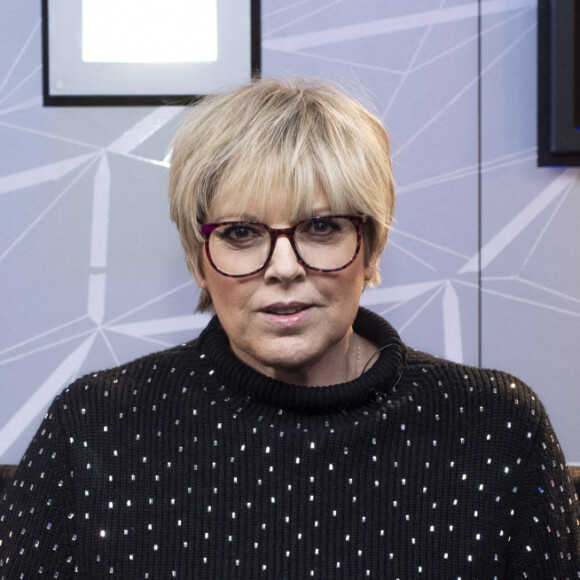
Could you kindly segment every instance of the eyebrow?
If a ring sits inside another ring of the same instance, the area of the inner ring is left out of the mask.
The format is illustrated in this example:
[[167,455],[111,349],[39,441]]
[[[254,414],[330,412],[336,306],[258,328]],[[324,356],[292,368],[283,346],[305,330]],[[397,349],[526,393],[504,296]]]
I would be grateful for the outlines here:
[[[219,217],[213,220],[212,219],[212,223],[217,223],[233,221],[233,222],[244,221],[251,221],[253,222],[266,223],[254,215],[243,213],[245,214],[226,214],[225,216]],[[332,210],[327,206],[320,208],[315,208],[310,216],[302,219],[306,220],[319,216],[332,215]]]

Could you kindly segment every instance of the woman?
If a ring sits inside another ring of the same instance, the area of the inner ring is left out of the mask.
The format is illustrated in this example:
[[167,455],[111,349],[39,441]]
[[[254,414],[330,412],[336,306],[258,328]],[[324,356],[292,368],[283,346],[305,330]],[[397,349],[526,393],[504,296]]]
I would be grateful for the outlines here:
[[157,578],[576,578],[580,575],[578,505],[557,441],[542,406],[526,386],[506,374],[458,365],[408,349],[387,322],[358,306],[364,286],[378,282],[377,266],[392,219],[394,199],[388,136],[377,119],[354,101],[320,82],[264,80],[212,97],[197,105],[174,139],[170,178],[171,215],[181,235],[188,266],[203,291],[198,309],[216,314],[198,340],[77,381],[56,399],[0,505],[0,578]]

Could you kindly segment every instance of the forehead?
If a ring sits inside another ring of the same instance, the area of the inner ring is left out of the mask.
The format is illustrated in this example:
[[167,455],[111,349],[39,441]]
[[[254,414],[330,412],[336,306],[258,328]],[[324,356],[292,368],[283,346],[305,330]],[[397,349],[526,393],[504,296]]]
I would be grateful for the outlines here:
[[264,222],[270,225],[281,224],[290,224],[318,213],[331,211],[330,203],[328,197],[320,185],[316,185],[313,192],[298,192],[288,188],[278,180],[267,187],[263,188],[234,192],[228,188],[218,193],[214,199],[208,216],[212,222],[241,219],[251,219]]

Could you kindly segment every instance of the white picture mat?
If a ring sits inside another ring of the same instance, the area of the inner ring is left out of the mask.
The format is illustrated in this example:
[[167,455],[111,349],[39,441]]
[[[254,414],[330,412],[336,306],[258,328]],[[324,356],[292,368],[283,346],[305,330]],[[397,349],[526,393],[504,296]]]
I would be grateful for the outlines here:
[[50,97],[69,96],[112,96],[201,95],[211,93],[225,86],[248,81],[251,77],[252,57],[251,0],[221,0],[217,3],[217,60],[200,62],[147,63],[84,62],[82,58],[82,3],[65,0],[48,0],[48,93]]
[[82,0],[82,62],[97,62],[152,63],[217,61],[218,55],[217,9],[216,0]]

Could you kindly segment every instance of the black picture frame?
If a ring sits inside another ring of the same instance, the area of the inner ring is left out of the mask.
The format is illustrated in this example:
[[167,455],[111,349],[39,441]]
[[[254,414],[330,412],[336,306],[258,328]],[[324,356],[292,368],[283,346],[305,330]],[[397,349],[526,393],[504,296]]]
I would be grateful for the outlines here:
[[537,120],[538,138],[538,166],[580,166],[580,132],[577,128],[580,124],[580,58],[575,57],[580,48],[580,3],[576,0],[538,0],[538,116]]
[[[192,78],[192,90],[182,91],[175,93],[161,91],[147,91],[114,93],[93,91],[90,94],[64,90],[56,91],[52,80],[50,24],[52,0],[42,0],[42,45],[43,77],[43,105],[48,106],[151,106],[170,105],[181,106],[189,104],[202,97],[209,92],[195,90],[195,73]],[[247,38],[249,57],[248,69],[243,71],[243,78],[239,78],[240,75],[214,86],[211,90],[216,90],[228,84],[233,84],[259,77],[261,73],[261,9],[260,0],[231,0],[217,4],[227,11],[228,4],[235,1],[237,9],[241,3],[246,3],[249,11],[249,34]],[[162,74],[172,74],[171,69],[180,75],[179,66],[160,64],[140,64],[141,69],[149,66],[151,78],[159,78]],[[95,62],[86,66],[80,63],[80,48],[78,48],[77,69],[86,68],[89,75]],[[78,1],[66,3],[59,10],[68,10],[68,6],[76,6],[75,10],[79,10]],[[71,31],[71,38],[80,38],[82,31]],[[55,10],[59,17],[59,11]]]
[[574,16],[574,46],[573,48],[574,54],[574,124],[577,130],[580,129],[580,10],[576,4]]

